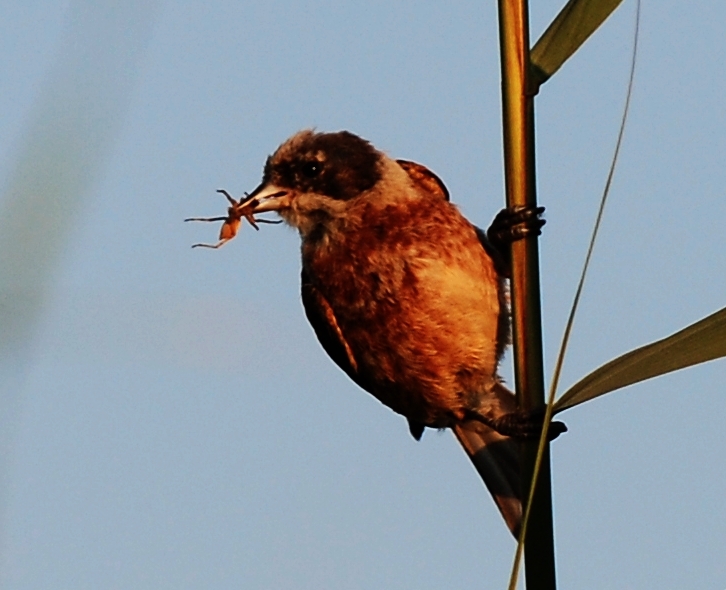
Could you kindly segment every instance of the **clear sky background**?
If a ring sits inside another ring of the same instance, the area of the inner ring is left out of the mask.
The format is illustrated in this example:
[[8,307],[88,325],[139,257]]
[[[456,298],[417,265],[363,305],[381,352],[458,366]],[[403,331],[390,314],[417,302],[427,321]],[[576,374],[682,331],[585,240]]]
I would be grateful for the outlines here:
[[[215,240],[218,226],[181,223],[188,216],[224,214],[226,204],[216,188],[238,195],[257,186],[266,156],[299,128],[351,129],[391,155],[421,162],[439,174],[466,216],[485,227],[503,204],[498,45],[495,2],[231,2],[127,3],[125,11],[94,3],[31,0],[6,4],[0,24],[0,144],[2,284],[2,514],[0,578],[5,589],[210,588],[281,589],[505,588],[515,545],[484,488],[450,433],[427,432],[419,444],[410,437],[405,421],[352,384],[326,357],[305,320],[298,295],[299,255],[296,233],[282,226],[244,227],[237,239],[218,251],[190,250],[191,243]],[[565,387],[614,356],[668,334],[726,305],[726,70],[723,2],[644,1],[640,52],[629,127],[562,380]],[[563,588],[726,588],[726,463],[726,361],[718,361],[619,391],[561,415],[571,430],[552,445],[559,585]],[[541,242],[547,368],[551,372],[617,134],[628,76],[635,4],[628,0],[542,90],[537,102],[538,188],[548,219]],[[48,175],[26,200],[35,222],[11,231],[13,190]],[[64,120],[70,142],[45,166],[32,154]],[[531,0],[532,38],[536,39],[564,2]],[[14,275],[46,288],[42,306],[24,291],[14,295]],[[72,93],[97,97],[78,116],[62,110]],[[72,145],[74,134],[94,136],[90,149]],[[76,185],[63,175],[78,170]]]

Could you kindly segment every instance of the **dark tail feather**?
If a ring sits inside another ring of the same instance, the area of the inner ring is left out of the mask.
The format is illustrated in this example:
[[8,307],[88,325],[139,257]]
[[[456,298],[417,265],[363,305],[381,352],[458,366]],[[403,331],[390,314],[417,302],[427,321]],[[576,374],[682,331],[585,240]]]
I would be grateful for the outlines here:
[[493,498],[512,534],[517,538],[521,524],[522,512],[519,465],[519,444],[510,437],[504,436],[478,421],[465,421],[453,428],[454,434],[464,448]]

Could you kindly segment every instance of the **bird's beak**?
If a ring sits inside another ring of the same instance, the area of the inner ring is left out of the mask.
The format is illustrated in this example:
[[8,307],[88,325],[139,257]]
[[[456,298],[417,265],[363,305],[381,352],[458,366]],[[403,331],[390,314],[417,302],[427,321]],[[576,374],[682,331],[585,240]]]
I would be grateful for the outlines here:
[[245,199],[245,203],[249,203],[253,213],[260,213],[270,211],[278,211],[286,209],[291,206],[293,195],[292,191],[288,189],[283,189],[272,184],[268,184],[262,183]]

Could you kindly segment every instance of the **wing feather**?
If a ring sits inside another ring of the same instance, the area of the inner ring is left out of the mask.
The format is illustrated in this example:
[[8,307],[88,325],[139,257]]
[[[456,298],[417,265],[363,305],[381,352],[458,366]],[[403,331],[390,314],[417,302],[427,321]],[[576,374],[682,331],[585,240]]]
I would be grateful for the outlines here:
[[357,361],[341,330],[332,308],[325,298],[309,279],[304,269],[301,276],[301,293],[303,305],[307,318],[323,348],[333,361],[350,377],[359,385]]

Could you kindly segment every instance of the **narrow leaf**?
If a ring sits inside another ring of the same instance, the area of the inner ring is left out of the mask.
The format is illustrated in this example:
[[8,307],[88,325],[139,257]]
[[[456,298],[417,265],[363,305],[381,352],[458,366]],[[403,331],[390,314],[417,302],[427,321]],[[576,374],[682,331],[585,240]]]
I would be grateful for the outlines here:
[[623,0],[570,0],[560,12],[531,50],[532,81],[537,88],[552,76],[577,50],[620,4]]
[[574,385],[558,399],[554,407],[554,412],[559,412],[604,394],[635,383],[691,366],[726,356],[726,307],[719,311],[662,340],[649,344],[627,353],[609,362],[593,372]]

